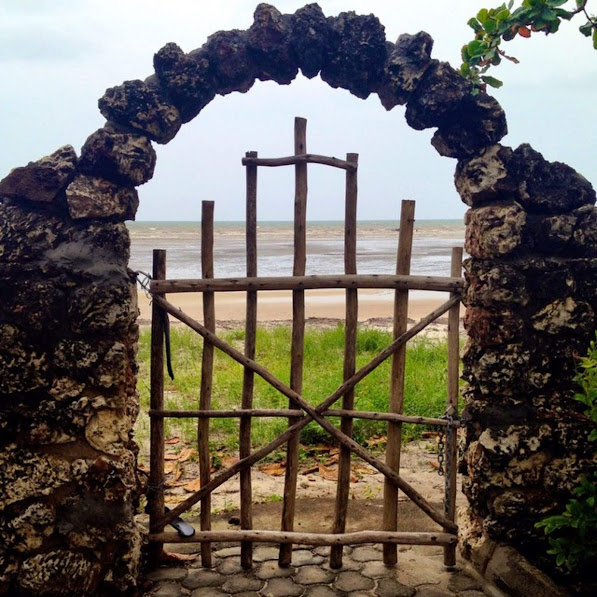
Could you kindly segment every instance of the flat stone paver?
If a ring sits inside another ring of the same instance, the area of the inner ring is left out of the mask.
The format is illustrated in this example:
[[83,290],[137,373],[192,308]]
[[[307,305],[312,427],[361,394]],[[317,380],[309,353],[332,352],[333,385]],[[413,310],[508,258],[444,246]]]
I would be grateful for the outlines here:
[[274,578],[267,582],[266,586],[260,593],[265,597],[299,597],[305,592],[305,587],[296,583],[290,578]]
[[373,580],[365,577],[356,571],[347,571],[339,573],[334,584],[337,589],[347,592],[372,589],[375,584]]
[[146,575],[144,580],[147,587],[144,597],[375,597],[487,597],[480,583],[463,561],[452,572],[443,567],[441,549],[416,546],[407,549],[395,567],[386,567],[383,562],[383,555],[379,546],[360,545],[350,549],[350,555],[344,555],[342,569],[331,569],[329,565],[329,548],[318,547],[310,549],[300,546],[293,550],[291,566],[284,568],[278,566],[278,550],[276,546],[257,544],[254,550],[254,567],[246,572],[240,565],[240,547],[224,545],[213,552],[214,568],[202,568],[200,557],[183,565],[161,568]]

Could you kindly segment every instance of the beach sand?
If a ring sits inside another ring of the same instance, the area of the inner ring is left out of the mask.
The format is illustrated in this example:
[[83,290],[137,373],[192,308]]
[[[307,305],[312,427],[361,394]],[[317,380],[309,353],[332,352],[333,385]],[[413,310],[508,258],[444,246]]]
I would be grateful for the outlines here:
[[[305,292],[306,318],[315,323],[319,321],[333,323],[341,321],[345,318],[345,290],[312,290]],[[359,321],[384,328],[391,328],[394,293],[362,288],[359,292]],[[289,323],[292,319],[292,293],[288,291],[259,292],[258,307],[258,322],[263,323]],[[238,326],[244,321],[246,304],[245,292],[227,292],[215,294],[216,320],[225,327]],[[414,292],[409,299],[408,317],[411,323],[417,322],[448,299],[448,294],[439,292]],[[167,296],[168,300],[195,319],[202,322],[202,297],[200,293],[180,293]],[[140,325],[148,325],[151,320],[151,309],[150,300],[144,292],[139,291]],[[443,325],[447,323],[447,314],[441,317],[435,324]]]

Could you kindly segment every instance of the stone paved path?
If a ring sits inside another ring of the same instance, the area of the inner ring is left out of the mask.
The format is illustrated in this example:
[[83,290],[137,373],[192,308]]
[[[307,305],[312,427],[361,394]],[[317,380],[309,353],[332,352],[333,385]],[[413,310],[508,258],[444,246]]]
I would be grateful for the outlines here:
[[345,548],[343,566],[340,570],[331,570],[328,563],[329,547],[307,548],[294,548],[291,568],[280,568],[277,563],[278,549],[271,545],[257,545],[254,550],[254,568],[246,573],[240,566],[240,546],[224,546],[214,551],[214,568],[202,569],[200,558],[181,567],[164,567],[150,573],[146,578],[143,596],[168,597],[190,596],[195,597],[370,597],[498,597],[504,595],[494,588],[486,586],[465,563],[459,561],[454,571],[447,571],[443,565],[443,552],[441,548],[417,546],[399,546],[399,565],[395,568],[386,568],[382,562],[381,545],[366,545]]

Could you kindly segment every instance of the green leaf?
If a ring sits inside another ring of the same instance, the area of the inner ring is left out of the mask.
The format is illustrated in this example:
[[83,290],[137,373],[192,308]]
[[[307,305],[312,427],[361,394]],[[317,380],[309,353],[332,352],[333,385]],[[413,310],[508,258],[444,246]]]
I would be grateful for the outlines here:
[[477,33],[483,30],[482,26],[476,18],[472,18],[466,23]]
[[500,80],[496,78],[491,76],[486,75],[481,77],[481,78],[485,83],[491,87],[495,88],[499,88],[503,86],[503,82]]
[[593,26],[591,22],[588,22],[583,25],[579,27],[579,29],[580,33],[587,37],[591,36],[593,30]]
[[483,8],[477,13],[477,17],[478,21],[483,25],[485,25],[485,21],[487,20],[489,12],[487,9]]
[[594,28],[593,31],[592,39],[593,41],[593,48],[597,50],[597,28]]

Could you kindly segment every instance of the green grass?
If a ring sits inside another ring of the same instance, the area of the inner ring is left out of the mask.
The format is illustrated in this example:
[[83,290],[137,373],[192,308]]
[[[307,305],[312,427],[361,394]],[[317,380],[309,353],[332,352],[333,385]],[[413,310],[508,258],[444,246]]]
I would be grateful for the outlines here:
[[[407,350],[404,414],[437,417],[445,411],[447,348],[445,341],[418,338],[408,343]],[[306,329],[303,394],[311,404],[316,405],[335,390],[342,381],[344,329],[340,326],[334,329]],[[171,331],[172,359],[175,380],[165,379],[165,408],[173,410],[192,410],[198,408],[201,368],[202,338],[190,329],[182,326],[173,326]],[[258,330],[256,360],[287,384],[290,376],[290,327],[280,327]],[[215,350],[212,404],[213,409],[240,408],[243,368],[222,352]],[[390,363],[388,359],[355,387],[355,410],[388,412]],[[141,413],[136,427],[137,439],[142,444],[148,438],[149,424],[146,413],[149,407],[150,329],[143,329],[140,334],[138,387],[141,405]],[[357,369],[361,368],[391,342],[391,333],[370,329],[359,330],[357,345]],[[211,419],[210,435],[214,446],[235,449],[238,445],[238,419]],[[255,375],[254,408],[288,408],[288,400],[262,379]],[[255,446],[262,445],[279,435],[287,426],[286,418],[254,419],[252,430],[252,441]],[[196,441],[196,419],[166,419],[166,437],[177,435],[190,442]],[[379,421],[354,420],[354,438],[361,442],[374,435],[386,433],[387,424]],[[302,443],[319,443],[329,441],[328,436],[316,423],[310,423],[302,432]],[[244,330],[222,333],[225,340],[242,351],[244,343]],[[424,428],[419,425],[404,425],[403,438],[407,440],[417,437]],[[335,425],[340,420],[331,418]]]

